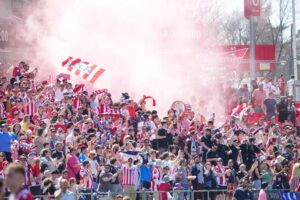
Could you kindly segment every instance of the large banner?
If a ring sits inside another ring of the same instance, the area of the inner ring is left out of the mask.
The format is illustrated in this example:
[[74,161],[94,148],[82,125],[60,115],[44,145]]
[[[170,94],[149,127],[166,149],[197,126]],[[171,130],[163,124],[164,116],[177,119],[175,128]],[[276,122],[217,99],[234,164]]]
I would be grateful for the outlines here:
[[248,19],[252,16],[260,16],[260,0],[244,0],[244,16]]

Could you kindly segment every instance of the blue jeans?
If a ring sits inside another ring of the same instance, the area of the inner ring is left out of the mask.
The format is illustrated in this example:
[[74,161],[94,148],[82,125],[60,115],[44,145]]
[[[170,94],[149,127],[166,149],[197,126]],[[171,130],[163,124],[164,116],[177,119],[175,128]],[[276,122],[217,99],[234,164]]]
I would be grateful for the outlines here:
[[[189,190],[190,192],[191,189],[188,183],[187,184],[181,183],[182,187],[183,185],[184,190]],[[189,192],[184,192],[184,194],[183,194],[186,199],[190,199],[191,193]]]
[[257,190],[259,191],[261,188],[261,180],[254,180],[253,183],[253,187]]

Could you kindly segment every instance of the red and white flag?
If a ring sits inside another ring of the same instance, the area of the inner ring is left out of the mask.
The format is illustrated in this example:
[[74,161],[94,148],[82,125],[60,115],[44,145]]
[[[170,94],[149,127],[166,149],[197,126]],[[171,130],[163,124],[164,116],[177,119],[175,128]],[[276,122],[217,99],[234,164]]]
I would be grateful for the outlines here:
[[89,62],[83,61],[82,60],[78,58],[74,59],[73,57],[69,57],[69,58],[62,62],[62,66],[66,68],[70,71],[84,79],[92,83],[92,84],[102,75],[105,70],[102,68],[94,64],[90,64]]

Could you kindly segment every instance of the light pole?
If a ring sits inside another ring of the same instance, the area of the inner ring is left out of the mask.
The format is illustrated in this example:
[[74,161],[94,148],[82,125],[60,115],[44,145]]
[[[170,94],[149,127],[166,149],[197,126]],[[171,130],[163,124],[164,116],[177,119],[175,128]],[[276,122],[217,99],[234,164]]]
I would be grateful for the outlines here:
[[250,27],[249,25],[250,32],[249,36],[250,46],[250,74],[251,80],[255,80],[255,27],[254,16],[251,16],[249,22]]
[[294,72],[295,80],[298,80],[298,76],[297,59],[297,51],[296,47],[297,49],[296,42],[296,23],[295,4],[295,0],[292,0],[292,16],[293,24],[292,28],[293,26],[292,35],[292,42],[293,54],[292,52],[293,58],[293,62]]

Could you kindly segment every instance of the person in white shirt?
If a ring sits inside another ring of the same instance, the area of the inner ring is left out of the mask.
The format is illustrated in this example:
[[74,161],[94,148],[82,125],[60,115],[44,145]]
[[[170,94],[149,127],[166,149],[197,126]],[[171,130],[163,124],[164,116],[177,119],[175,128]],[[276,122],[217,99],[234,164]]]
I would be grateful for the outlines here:
[[273,86],[273,85],[271,81],[271,78],[269,77],[265,77],[264,81],[262,82],[263,86],[263,89],[267,95],[267,99],[269,94],[272,90]]
[[287,90],[288,96],[294,96],[293,91],[293,87],[295,82],[294,75],[293,75],[289,78],[291,79],[287,81]]
[[246,84],[247,84],[247,89],[248,87],[249,91],[252,91],[253,89],[251,84],[251,80],[248,73],[246,74],[244,74],[244,76],[242,80],[241,79],[240,87]]
[[55,102],[59,102],[63,99],[64,95],[63,96],[64,92],[64,85],[62,84],[60,84],[59,87],[56,88],[55,93]]
[[69,145],[73,146],[76,142],[76,139],[79,134],[80,134],[80,130],[77,128],[73,129],[70,129],[70,132],[68,128],[68,135],[66,137],[66,142],[69,147]]
[[89,161],[90,165],[90,170],[91,170],[94,182],[94,185],[93,186],[95,190],[98,186],[96,182],[98,174],[99,170],[100,172],[100,167],[98,163],[95,158],[96,154],[96,152],[97,151],[93,150],[89,152],[87,160]]

